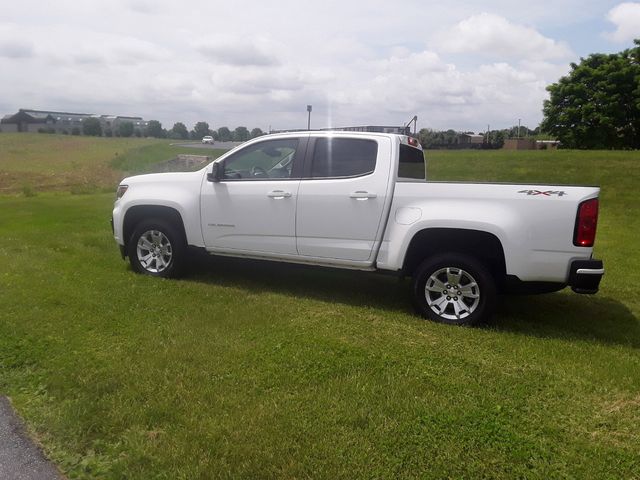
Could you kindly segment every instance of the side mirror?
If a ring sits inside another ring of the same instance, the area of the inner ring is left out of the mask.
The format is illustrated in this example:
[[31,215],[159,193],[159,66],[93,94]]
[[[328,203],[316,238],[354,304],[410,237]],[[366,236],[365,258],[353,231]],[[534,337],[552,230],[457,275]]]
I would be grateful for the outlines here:
[[211,172],[207,173],[207,181],[212,182],[218,182],[222,179],[224,172],[224,162],[217,162],[212,164],[212,168]]

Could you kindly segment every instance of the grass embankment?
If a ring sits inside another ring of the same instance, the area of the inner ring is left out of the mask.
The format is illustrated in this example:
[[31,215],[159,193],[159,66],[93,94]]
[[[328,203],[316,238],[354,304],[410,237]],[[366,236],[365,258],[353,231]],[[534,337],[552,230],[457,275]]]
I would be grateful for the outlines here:
[[429,152],[431,178],[603,184],[597,255],[606,261],[607,273],[598,296],[587,297],[565,292],[543,296],[503,298],[492,326],[484,329],[453,328],[422,321],[411,314],[407,282],[379,275],[222,259],[209,262],[183,281],[166,281],[135,275],[120,260],[107,223],[113,195],[42,194],[32,198],[0,197],[0,391],[7,393],[56,463],[72,478],[270,478],[633,478],[640,469],[640,322],[640,254],[637,240],[640,230],[637,216],[638,152],[540,152],[527,154],[494,152]]
[[179,153],[186,153],[206,155],[217,157],[222,152],[218,150],[202,150],[171,145],[169,140],[164,140],[145,138],[103,138],[76,136],[37,134],[13,134],[1,133],[0,138],[0,194],[24,192],[30,195],[53,190],[77,193],[96,193],[102,191],[113,191],[119,180],[130,173],[142,173],[154,170],[157,165],[176,157]]

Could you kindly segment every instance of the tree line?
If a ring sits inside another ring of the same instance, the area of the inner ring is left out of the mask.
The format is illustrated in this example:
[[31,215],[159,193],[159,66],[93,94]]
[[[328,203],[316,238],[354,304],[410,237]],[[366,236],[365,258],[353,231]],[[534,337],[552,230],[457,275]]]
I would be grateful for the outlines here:
[[540,138],[544,136],[539,126],[534,129],[529,129],[526,125],[518,126],[516,125],[509,128],[491,130],[477,133],[483,137],[481,142],[477,143],[471,143],[468,136],[476,134],[472,131],[458,132],[451,129],[441,131],[425,128],[421,129],[417,135],[419,141],[424,149],[453,149],[466,148],[499,149],[503,147],[505,139],[531,137]]
[[[144,129],[136,128],[132,122],[126,121],[119,123],[116,129],[103,128],[99,119],[93,117],[82,120],[82,131],[83,135],[96,136],[141,137],[168,138],[182,140],[200,140],[205,136],[211,136],[217,141],[244,141],[266,134],[261,129],[256,127],[249,131],[247,127],[239,126],[232,130],[225,126],[221,127],[216,130],[210,128],[209,124],[203,121],[197,122],[190,132],[183,122],[176,122],[170,130],[165,129],[159,120],[150,120]],[[72,134],[81,134],[79,130]]]
[[232,130],[226,126],[219,127],[218,129],[211,129],[208,123],[203,121],[197,122],[190,132],[184,123],[180,122],[176,122],[170,130],[163,129],[161,123],[155,120],[150,120],[147,127],[148,136],[160,138],[168,138],[184,140],[190,139],[195,140],[200,140],[205,136],[212,136],[214,140],[223,142],[230,141],[236,141],[240,142],[261,136],[265,134],[261,129],[256,127],[251,130],[244,126],[239,126]]

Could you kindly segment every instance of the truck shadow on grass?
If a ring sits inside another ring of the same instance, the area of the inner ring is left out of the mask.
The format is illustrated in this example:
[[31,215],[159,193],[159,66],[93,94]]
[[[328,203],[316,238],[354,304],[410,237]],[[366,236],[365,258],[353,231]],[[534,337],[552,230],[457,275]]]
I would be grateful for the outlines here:
[[499,301],[497,310],[492,321],[492,327],[498,330],[544,338],[549,337],[584,340],[640,348],[640,322],[627,306],[614,298],[609,297],[601,292],[595,295],[580,295],[573,293],[567,287],[565,291],[551,294],[524,296],[502,296]]
[[[220,257],[198,256],[189,276],[189,280],[242,289],[253,293],[268,292],[360,307],[374,307],[391,312],[414,315],[411,303],[411,282],[409,278],[402,280],[395,276],[376,273],[342,270],[291,264]],[[543,338],[561,338],[623,345],[640,349],[640,322],[624,304],[615,299],[600,294],[592,296],[574,294],[567,290],[559,293],[536,295],[498,296],[496,312],[487,328],[495,330]]]

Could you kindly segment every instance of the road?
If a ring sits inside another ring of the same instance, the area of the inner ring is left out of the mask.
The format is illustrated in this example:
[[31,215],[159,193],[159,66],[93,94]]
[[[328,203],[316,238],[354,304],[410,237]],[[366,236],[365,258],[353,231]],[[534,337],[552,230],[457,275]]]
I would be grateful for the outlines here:
[[41,451],[27,436],[23,423],[15,413],[8,399],[0,395],[0,479],[15,480],[62,480],[62,477],[52,463],[47,460]]

